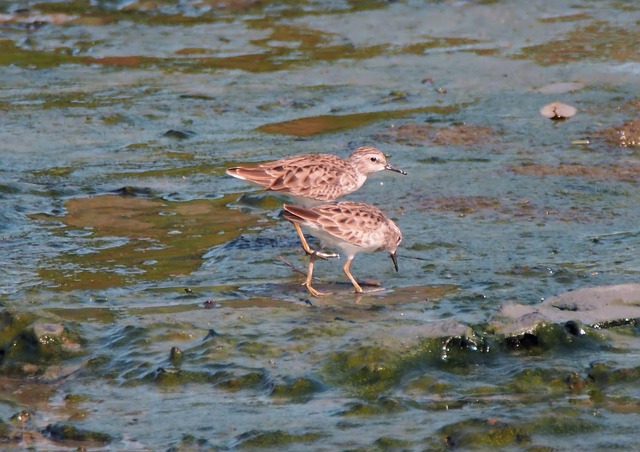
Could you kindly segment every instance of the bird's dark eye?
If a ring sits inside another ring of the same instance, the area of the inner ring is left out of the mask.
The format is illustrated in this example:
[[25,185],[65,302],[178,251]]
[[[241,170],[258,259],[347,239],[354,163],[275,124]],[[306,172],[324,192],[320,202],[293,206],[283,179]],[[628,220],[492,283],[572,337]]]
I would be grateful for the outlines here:
[[371,157],[371,161],[373,162],[377,162],[378,161],[377,157]]

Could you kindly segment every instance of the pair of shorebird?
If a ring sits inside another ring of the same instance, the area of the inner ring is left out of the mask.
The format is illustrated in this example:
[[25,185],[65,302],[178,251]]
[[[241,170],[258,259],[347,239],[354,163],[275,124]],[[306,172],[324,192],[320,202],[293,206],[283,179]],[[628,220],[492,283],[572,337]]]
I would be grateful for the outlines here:
[[388,218],[377,208],[369,204],[336,200],[359,189],[370,174],[386,169],[406,175],[407,173],[388,164],[384,153],[373,147],[359,147],[346,160],[332,154],[308,154],[286,158],[252,167],[235,167],[225,170],[228,175],[255,183],[270,191],[278,192],[289,196],[296,204],[283,204],[284,215],[295,227],[305,252],[310,255],[309,269],[304,285],[313,296],[326,295],[312,286],[314,264],[317,257],[328,259],[340,255],[313,250],[306,241],[301,227],[325,243],[342,251],[348,257],[342,269],[353,285],[357,293],[364,293],[363,289],[350,272],[350,264],[358,252],[388,251],[398,272],[397,249],[402,239],[401,231],[393,221]]

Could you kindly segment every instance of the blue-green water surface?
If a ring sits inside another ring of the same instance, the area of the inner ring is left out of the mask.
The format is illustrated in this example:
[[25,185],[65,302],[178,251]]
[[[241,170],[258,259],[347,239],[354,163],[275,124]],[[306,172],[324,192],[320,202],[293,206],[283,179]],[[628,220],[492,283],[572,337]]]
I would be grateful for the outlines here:
[[[640,158],[639,151],[640,9],[632,2],[602,1],[329,1],[206,1],[174,1],[0,3],[0,347],[0,437],[7,448],[138,450],[450,450],[568,450],[630,449],[636,446],[640,408],[638,322],[627,318],[611,332],[585,326],[584,335],[552,322],[518,341],[503,337],[494,327],[502,306],[510,301],[528,305],[576,289],[639,281]],[[351,270],[361,281],[380,282],[386,290],[358,298],[334,259],[316,264],[317,287],[333,294],[316,300],[301,287],[307,263],[293,228],[280,215],[282,200],[223,173],[226,167],[312,152],[327,152],[345,157],[359,145],[375,145],[409,175],[375,174],[351,199],[375,204],[397,222],[403,232],[398,274],[384,252],[356,257]],[[60,355],[30,336],[34,325],[64,325]],[[553,100],[577,107],[576,116],[552,122],[538,111]],[[55,424],[108,436],[55,435]]]

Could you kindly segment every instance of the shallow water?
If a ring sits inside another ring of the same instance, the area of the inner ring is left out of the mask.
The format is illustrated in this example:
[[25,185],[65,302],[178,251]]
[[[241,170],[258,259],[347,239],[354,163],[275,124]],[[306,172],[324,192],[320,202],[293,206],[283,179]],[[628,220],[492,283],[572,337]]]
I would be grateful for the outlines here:
[[[503,448],[629,448],[637,442],[639,343],[634,319],[609,332],[586,327],[586,334],[572,335],[562,326],[546,325],[535,344],[508,342],[493,329],[503,303],[530,304],[578,288],[637,282],[640,273],[638,207],[640,164],[635,130],[622,125],[638,117],[639,9],[630,3],[602,1],[552,2],[222,2],[69,2],[32,4],[26,12],[17,2],[0,2],[0,269],[0,305],[3,309],[0,432],[8,447],[74,448],[80,445],[113,449],[190,449],[269,448],[281,450]],[[282,201],[223,173],[238,162],[259,162],[305,152],[329,152],[344,156],[362,143],[378,146],[409,175],[375,174],[351,199],[373,203],[397,221],[403,232],[399,274],[384,253],[357,257],[351,269],[358,279],[381,282],[386,291],[356,299],[337,261],[319,262],[317,287],[334,295],[312,300],[300,285],[306,264],[293,228],[279,216]],[[21,348],[19,329],[35,323],[63,324],[69,334],[63,355],[30,355]],[[109,440],[57,438],[44,429],[57,423],[111,435]],[[564,121],[549,121],[538,110],[554,99],[576,106],[578,115]],[[14,416],[29,412],[24,426]]]

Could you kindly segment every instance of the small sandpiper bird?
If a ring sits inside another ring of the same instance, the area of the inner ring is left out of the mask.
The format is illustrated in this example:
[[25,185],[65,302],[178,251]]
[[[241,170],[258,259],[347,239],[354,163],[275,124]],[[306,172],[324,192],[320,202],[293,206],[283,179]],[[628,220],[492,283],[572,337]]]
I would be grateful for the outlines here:
[[[225,170],[228,175],[255,183],[269,190],[287,195],[297,204],[310,207],[333,201],[357,190],[363,185],[369,175],[378,171],[387,170],[406,175],[407,173],[388,164],[385,155],[375,147],[358,147],[346,160],[332,154],[308,154],[291,157],[250,167],[235,167]],[[293,222],[305,252],[324,258],[337,256],[333,254],[318,253],[310,248],[298,224]]]
[[[344,272],[354,286],[356,294],[364,292],[350,271],[350,266],[356,254],[360,252],[372,252],[382,250],[388,251],[396,269],[398,272],[397,255],[397,249],[402,239],[401,231],[393,221],[388,218],[377,208],[369,204],[352,202],[340,202],[325,204],[310,208],[284,204],[284,216],[295,225],[303,226],[310,234],[339,249],[347,256],[347,260],[343,267]],[[313,271],[316,254],[311,252],[308,274],[304,284],[313,296],[326,295],[312,287],[312,281]]]

